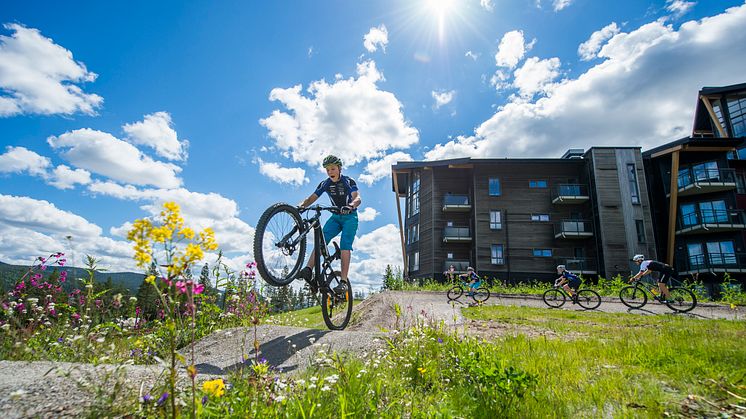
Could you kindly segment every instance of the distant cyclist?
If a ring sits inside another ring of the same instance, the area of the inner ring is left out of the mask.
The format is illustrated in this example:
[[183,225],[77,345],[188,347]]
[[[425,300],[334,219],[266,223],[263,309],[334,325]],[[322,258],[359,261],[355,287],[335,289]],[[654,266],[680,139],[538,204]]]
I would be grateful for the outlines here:
[[559,265],[556,267],[557,273],[561,276],[555,280],[555,286],[562,286],[565,291],[570,295],[572,300],[572,304],[577,303],[577,290],[580,286],[582,281],[577,275],[571,272],[566,269],[565,265]]
[[468,280],[469,282],[469,295],[473,295],[474,292],[478,286],[480,281],[479,277],[476,273],[473,267],[468,267],[466,273],[458,275],[465,281]]
[[[328,194],[333,205],[339,209],[340,214],[332,214],[323,227],[323,234],[327,245],[335,237],[341,233],[340,247],[341,253],[341,281],[347,282],[352,246],[358,226],[357,208],[361,205],[361,199],[356,182],[349,177],[341,174],[342,166],[342,160],[333,155],[328,155],[323,161],[322,165],[326,170],[328,178],[321,182],[313,193],[298,205],[303,209],[311,205],[324,193]],[[305,279],[311,287],[312,291],[316,291],[316,284],[312,282],[312,272],[315,262],[313,251],[307,264],[296,276]]]
[[444,272],[443,273],[443,274],[448,282],[454,282],[456,279],[456,272],[455,267],[454,265],[450,265],[448,270]]
[[664,283],[670,278],[677,279],[677,273],[675,269],[669,265],[655,260],[646,260],[643,254],[637,254],[632,259],[636,264],[640,266],[640,270],[634,277],[630,278],[630,283],[639,280],[640,278],[653,272],[658,272],[659,276],[657,280],[657,284],[661,295],[653,297],[663,303],[667,302],[670,298],[670,294],[667,285]]

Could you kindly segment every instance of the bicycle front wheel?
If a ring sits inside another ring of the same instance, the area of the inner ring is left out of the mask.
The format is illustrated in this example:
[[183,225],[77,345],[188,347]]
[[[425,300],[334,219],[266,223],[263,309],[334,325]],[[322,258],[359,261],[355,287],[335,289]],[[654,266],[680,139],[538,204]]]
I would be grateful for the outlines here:
[[695,294],[687,288],[679,287],[674,287],[669,289],[670,296],[667,300],[666,305],[673,310],[679,312],[686,312],[690,311],[696,307],[697,302]]
[[559,308],[565,304],[566,299],[565,294],[558,289],[554,288],[545,291],[542,297],[545,304],[552,308]]
[[304,222],[298,210],[293,206],[286,204],[280,203],[272,206],[263,213],[256,226],[254,241],[254,254],[257,265],[257,271],[266,282],[274,286],[285,286],[293,281],[304,260],[306,248],[306,237],[300,238],[300,234],[303,232]]
[[347,325],[351,318],[353,305],[353,295],[349,281],[341,281],[341,278],[335,272],[335,277],[330,283],[328,288],[322,292],[322,315],[325,323],[330,330],[343,330]]
[[452,301],[457,299],[460,298],[463,293],[463,288],[459,286],[454,286],[447,291],[447,297],[449,301]]
[[600,306],[601,302],[601,298],[599,294],[593,290],[587,289],[582,289],[577,292],[578,299],[577,303],[582,307],[586,309],[591,310],[595,309]]
[[482,303],[486,301],[490,296],[490,294],[489,290],[485,287],[478,287],[474,292],[472,296],[473,300],[478,303]]
[[646,304],[647,300],[647,295],[645,291],[641,288],[637,286],[624,286],[620,291],[619,297],[620,297],[622,303],[628,307],[635,309],[641,308]]

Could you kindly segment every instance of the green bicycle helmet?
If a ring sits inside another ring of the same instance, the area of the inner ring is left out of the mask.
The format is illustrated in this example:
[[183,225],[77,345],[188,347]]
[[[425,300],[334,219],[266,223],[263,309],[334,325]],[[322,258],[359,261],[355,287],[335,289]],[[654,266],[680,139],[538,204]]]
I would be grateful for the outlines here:
[[342,167],[342,160],[335,156],[330,154],[331,155],[326,156],[323,161],[322,166],[325,167],[332,165],[336,165]]

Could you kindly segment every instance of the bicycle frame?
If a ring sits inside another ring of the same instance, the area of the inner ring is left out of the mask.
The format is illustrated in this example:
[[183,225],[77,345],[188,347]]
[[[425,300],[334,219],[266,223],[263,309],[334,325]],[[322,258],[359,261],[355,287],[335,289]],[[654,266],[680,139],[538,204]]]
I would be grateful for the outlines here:
[[333,242],[335,249],[335,253],[330,255],[327,246],[320,221],[321,211],[326,208],[317,206],[306,209],[309,211],[315,211],[316,214],[306,219],[306,226],[296,241],[304,240],[312,228],[314,232],[314,248],[313,252],[314,262],[314,278],[321,291],[328,291],[332,278],[333,271],[331,265],[334,260],[341,259],[341,251],[336,242]]

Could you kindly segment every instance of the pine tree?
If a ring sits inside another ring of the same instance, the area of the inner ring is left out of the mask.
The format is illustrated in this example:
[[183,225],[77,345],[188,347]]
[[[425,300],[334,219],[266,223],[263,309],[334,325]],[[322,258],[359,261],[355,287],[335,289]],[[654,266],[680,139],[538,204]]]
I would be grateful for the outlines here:
[[396,279],[395,279],[391,265],[387,264],[385,270],[383,277],[383,281],[382,290],[391,290],[395,289],[395,285]]
[[[142,312],[141,317],[147,320],[152,320],[157,316],[159,297],[158,293],[153,285],[143,280],[138,289],[137,296],[137,305],[141,308]],[[158,278],[159,276],[155,263],[151,263],[147,273],[146,272],[146,277],[151,275]]]

